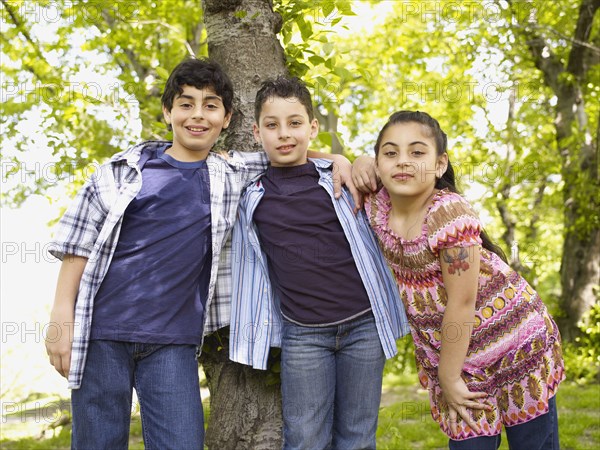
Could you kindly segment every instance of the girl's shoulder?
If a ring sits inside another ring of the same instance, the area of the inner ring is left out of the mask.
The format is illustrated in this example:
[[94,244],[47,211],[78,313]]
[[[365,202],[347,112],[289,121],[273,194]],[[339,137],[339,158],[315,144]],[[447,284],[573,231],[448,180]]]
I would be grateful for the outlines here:
[[447,190],[441,190],[434,196],[427,215],[425,221],[429,243],[434,252],[444,248],[456,246],[464,246],[472,242],[478,241],[481,228],[481,224],[477,215],[468,201],[464,199],[461,195]]
[[471,204],[463,197],[460,194],[444,189],[437,192],[434,196],[428,209],[426,216],[426,221],[443,221],[452,220],[457,217],[462,216],[471,216],[478,219],[478,215],[474,210]]
[[472,207],[468,201],[461,195],[444,188],[436,193],[433,198],[430,205],[429,210],[430,213],[434,212],[441,208],[449,206],[465,207],[472,210]]
[[391,209],[391,203],[389,195],[385,188],[381,188],[378,192],[370,194],[365,196],[364,207],[367,217],[371,217],[375,220],[376,218],[383,219],[387,217]]

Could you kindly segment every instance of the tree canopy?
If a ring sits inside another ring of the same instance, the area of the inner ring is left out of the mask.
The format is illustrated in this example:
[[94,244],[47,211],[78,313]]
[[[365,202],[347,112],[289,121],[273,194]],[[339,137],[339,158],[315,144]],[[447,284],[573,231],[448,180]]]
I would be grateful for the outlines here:
[[[598,230],[598,128],[600,85],[600,35],[598,15],[599,0],[453,2],[439,1],[365,3],[336,0],[322,2],[278,0],[271,5],[283,18],[274,27],[284,49],[287,69],[310,84],[322,127],[317,144],[352,157],[371,150],[376,132],[391,112],[400,109],[425,109],[440,121],[450,138],[450,156],[457,168],[462,190],[479,204],[486,226],[512,257],[512,263],[534,283],[546,301],[554,305],[554,313],[570,316],[570,327],[594,301],[591,287],[599,281],[585,267],[597,268]],[[33,194],[44,194],[56,182],[82,180],[93,165],[140,139],[168,138],[161,116],[160,93],[170,70],[186,55],[207,56],[211,37],[207,33],[203,5],[197,0],[94,2],[2,0],[2,148],[3,204],[17,206]],[[239,0],[234,0],[233,20],[247,28],[261,21],[260,11]],[[375,10],[373,28],[344,25],[369,9]],[[569,308],[574,296],[584,297],[583,307]],[[271,6],[268,0],[253,3]]]

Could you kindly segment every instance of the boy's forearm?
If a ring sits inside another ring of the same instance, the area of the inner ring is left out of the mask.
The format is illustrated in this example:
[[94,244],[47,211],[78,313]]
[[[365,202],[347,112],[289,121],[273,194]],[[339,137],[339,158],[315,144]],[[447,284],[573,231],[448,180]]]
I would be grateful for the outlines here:
[[355,214],[362,206],[362,196],[355,188],[352,178],[352,166],[349,160],[345,156],[338,154],[321,153],[309,150],[306,155],[311,158],[319,158],[328,159],[334,162],[333,170],[334,176],[333,175],[334,192],[335,198],[340,198],[342,190],[342,185],[346,186],[353,198],[355,206]]
[[87,258],[73,255],[65,255],[60,270],[55,295],[53,310],[62,311],[73,311],[83,272],[88,260]]
[[74,308],[83,272],[88,260],[87,258],[71,255],[65,255],[59,273],[54,303],[50,318],[52,326],[48,326],[48,332],[45,337],[45,343],[49,361],[62,376],[68,378],[70,368],[74,323]]
[[346,159],[343,155],[328,153],[319,152],[311,150],[307,150],[307,155],[309,158],[313,158],[317,159],[319,158],[331,160],[335,160],[338,158],[342,158]]

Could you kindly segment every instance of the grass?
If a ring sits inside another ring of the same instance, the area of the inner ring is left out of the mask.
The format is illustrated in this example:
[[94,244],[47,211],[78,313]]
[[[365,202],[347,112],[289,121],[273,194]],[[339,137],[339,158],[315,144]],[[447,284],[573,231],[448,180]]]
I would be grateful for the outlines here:
[[[387,376],[382,400],[377,435],[377,442],[379,450],[447,449],[447,439],[430,416],[427,393],[418,387],[415,375],[401,377]],[[559,413],[559,430],[562,450],[584,450],[600,448],[600,384],[581,386],[571,383],[563,382],[556,397]],[[17,438],[1,438],[0,448],[4,450],[57,450],[70,448],[70,427],[64,427],[48,438],[38,439],[40,433],[39,429],[32,428],[28,436]],[[12,414],[13,420],[8,420],[12,415],[4,415],[2,419],[2,436],[10,435],[9,431],[15,431],[15,427],[21,427],[28,425],[21,420],[15,420],[17,415],[33,417],[25,407],[19,411]],[[130,441],[130,449],[139,450],[144,448],[141,435],[141,422],[137,414],[132,417]],[[508,450],[506,439],[503,435],[501,450]]]
[[[416,376],[413,376],[415,383],[410,383],[409,378],[387,380],[380,411],[377,438],[378,448],[382,450],[448,449],[448,440],[431,417],[427,392],[416,385]],[[564,382],[560,387],[557,394],[557,401],[559,420],[559,433],[562,450],[584,450],[600,448],[600,384],[582,386],[572,383]],[[505,433],[503,432],[500,450],[509,450]]]

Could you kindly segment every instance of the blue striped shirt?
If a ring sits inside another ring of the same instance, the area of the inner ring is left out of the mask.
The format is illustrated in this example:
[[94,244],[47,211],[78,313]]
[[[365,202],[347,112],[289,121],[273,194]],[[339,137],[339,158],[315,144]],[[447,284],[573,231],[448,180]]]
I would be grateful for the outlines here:
[[[232,292],[230,334],[230,360],[265,370],[270,347],[281,347],[281,314],[279,300],[270,282],[266,255],[261,249],[256,226],[253,222],[253,214],[264,193],[264,189],[257,178],[247,189],[241,200],[238,218],[234,226],[232,241]],[[320,159],[310,159],[315,165],[319,174],[319,184],[329,193],[337,216],[348,241],[360,275],[368,295],[383,350],[388,359],[397,354],[396,339],[409,333],[409,327],[396,282],[383,257],[364,211],[360,211],[356,216],[353,212],[354,204],[350,194],[345,189],[339,201],[334,198],[331,161]]]

